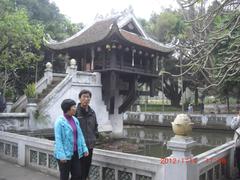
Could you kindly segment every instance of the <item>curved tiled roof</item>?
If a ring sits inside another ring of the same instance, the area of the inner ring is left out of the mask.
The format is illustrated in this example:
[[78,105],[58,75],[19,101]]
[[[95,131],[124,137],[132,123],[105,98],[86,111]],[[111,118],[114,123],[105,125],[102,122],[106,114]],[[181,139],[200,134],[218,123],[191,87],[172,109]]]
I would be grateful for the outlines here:
[[119,17],[114,17],[116,18],[111,18],[104,20],[99,21],[94,23],[92,26],[88,27],[77,33],[73,36],[63,41],[59,42],[53,41],[54,40],[46,41],[45,39],[45,45],[51,49],[56,50],[61,50],[69,48],[95,43],[100,41],[107,37],[111,32],[113,30],[113,26],[116,25],[117,27],[116,33],[117,33],[124,39],[129,42],[137,45],[140,46],[154,50],[167,53],[173,51],[175,47],[171,46],[168,46],[154,40],[148,37],[144,37],[128,31],[122,29],[117,26],[117,22]]
[[105,21],[99,21],[95,23],[91,26],[85,29],[84,29],[73,36],[63,41],[59,42],[53,41],[54,40],[46,41],[45,39],[45,45],[51,49],[55,50],[59,50],[66,49],[71,47],[75,47],[88,44],[94,43],[104,39],[110,32],[111,30],[112,25],[114,22],[115,18],[111,18],[113,19],[103,20]]
[[171,46],[169,46],[162,44],[161,43],[154,40],[150,38],[147,39],[138,35],[121,29],[120,32],[124,39],[125,39],[130,42],[135,44],[141,46],[151,49],[163,52],[169,52],[173,51],[174,48]]

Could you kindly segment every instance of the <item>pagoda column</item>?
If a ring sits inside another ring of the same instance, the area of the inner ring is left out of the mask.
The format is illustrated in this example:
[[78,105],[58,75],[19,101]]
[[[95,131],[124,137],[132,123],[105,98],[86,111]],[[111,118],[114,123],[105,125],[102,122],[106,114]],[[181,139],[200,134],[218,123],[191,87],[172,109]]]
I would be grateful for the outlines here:
[[149,70],[150,58],[145,59],[147,60],[146,63],[147,63],[146,66],[146,72],[149,72]]
[[124,51],[121,52],[120,61],[120,68],[122,69],[124,65],[124,53],[123,55]]
[[94,47],[91,47],[91,71],[95,70],[94,69],[94,65],[95,53]]
[[102,69],[105,69],[106,67],[106,58],[107,58],[106,54],[106,50],[105,49],[100,53],[102,53],[103,61]]
[[159,56],[157,56],[156,59],[156,72],[160,71],[159,70]]
[[109,81],[110,85],[110,95],[109,93],[110,99],[110,106],[109,111],[110,109],[110,114],[114,114],[115,104],[115,98],[116,84],[117,78],[116,73],[115,71],[111,71],[110,78],[110,83]]
[[132,49],[132,67],[136,66],[135,65],[135,54],[136,50],[134,49]]
[[82,71],[86,71],[86,63],[87,53],[87,49],[84,49],[84,56],[82,60]]
[[116,49],[114,48],[112,48],[110,54],[110,68],[115,68],[116,66],[117,57],[116,53]]

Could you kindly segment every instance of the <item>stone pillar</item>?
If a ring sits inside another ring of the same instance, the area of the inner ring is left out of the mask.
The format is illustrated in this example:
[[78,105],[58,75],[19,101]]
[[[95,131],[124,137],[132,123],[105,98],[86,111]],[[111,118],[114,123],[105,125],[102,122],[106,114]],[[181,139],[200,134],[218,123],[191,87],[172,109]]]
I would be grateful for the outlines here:
[[94,65],[95,55],[95,51],[93,46],[91,49],[91,70],[93,73],[94,69]]
[[70,74],[75,75],[77,70],[76,60],[75,59],[71,59],[70,62],[70,66],[67,67],[66,73]]
[[21,166],[25,166],[26,164],[26,151],[25,146],[26,146],[24,141],[22,140],[21,139],[18,143],[18,164]]
[[7,102],[6,105],[6,112],[9,113],[10,113],[13,105],[13,102]]
[[96,83],[97,85],[101,85],[101,74],[98,72],[94,72],[96,79]]
[[233,179],[235,177],[237,177],[238,172],[237,167],[234,166],[235,162],[234,160],[235,158],[235,148],[233,148],[230,150],[229,163],[229,167],[228,167],[230,171],[229,170],[230,174],[229,172],[229,177]]
[[136,108],[136,112],[141,112],[141,109],[140,105],[137,105]]
[[26,109],[26,111],[29,115],[28,128],[32,130],[32,129],[36,129],[37,122],[35,120],[35,115],[37,108],[37,104],[35,103],[28,103]]
[[119,109],[118,109],[123,102],[123,96],[119,95],[119,89],[120,83],[115,83],[120,81],[119,80],[117,77],[114,82],[115,84],[115,90],[112,91],[113,94],[112,95],[114,98],[114,112],[112,115],[110,112],[109,116],[110,122],[111,120],[113,136],[116,137],[122,137],[123,135],[123,113],[120,114],[118,113]]
[[71,59],[70,62],[70,66],[67,67],[67,69],[66,73],[70,74],[72,76],[72,80],[73,82],[77,82],[78,81],[77,78],[77,65],[75,64],[77,64],[75,59]]
[[53,78],[53,74],[52,65],[49,61],[47,64],[46,62],[46,67],[44,75],[46,77],[47,81],[47,83],[48,85],[52,83]]
[[196,143],[193,139],[193,138],[188,136],[189,134],[192,130],[192,124],[190,119],[187,115],[183,114],[181,114],[177,116],[175,120],[172,124],[175,135],[169,142],[168,140],[167,146],[172,152],[171,156],[170,156],[165,159],[161,160],[161,161],[165,162],[165,175],[164,180],[171,180],[175,179],[182,180],[198,180],[199,178],[197,174],[197,170],[196,161],[193,157],[191,150],[196,144]]

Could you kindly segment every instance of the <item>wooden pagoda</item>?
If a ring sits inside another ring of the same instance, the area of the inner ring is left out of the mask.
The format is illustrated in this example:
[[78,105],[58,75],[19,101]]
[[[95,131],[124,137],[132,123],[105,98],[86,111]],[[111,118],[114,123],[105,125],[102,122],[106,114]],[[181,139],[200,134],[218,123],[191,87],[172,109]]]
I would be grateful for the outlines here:
[[[147,95],[154,96],[155,94],[154,82],[159,76],[161,60],[164,58],[166,59],[169,54],[173,52],[174,47],[169,45],[165,45],[150,38],[144,31],[132,13],[128,13],[98,21],[67,39],[61,42],[57,42],[52,40],[46,41],[45,43],[49,50],[55,54],[68,54],[69,57],[77,60],[78,71],[85,71],[100,72],[102,79],[102,91],[104,100],[110,114],[121,113],[125,111],[135,102],[139,95]],[[150,90],[148,91],[140,91],[140,85],[147,84]]]

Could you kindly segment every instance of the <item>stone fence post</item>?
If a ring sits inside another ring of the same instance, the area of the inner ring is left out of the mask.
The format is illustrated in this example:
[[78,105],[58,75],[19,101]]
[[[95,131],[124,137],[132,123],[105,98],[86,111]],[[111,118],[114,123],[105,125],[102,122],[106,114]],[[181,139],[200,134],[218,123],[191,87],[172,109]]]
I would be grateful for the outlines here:
[[76,74],[77,70],[76,60],[75,59],[71,59],[70,62],[70,66],[67,67],[66,73],[70,74],[74,74],[72,75]]
[[26,164],[26,145],[24,141],[22,140],[21,139],[18,143],[18,164],[22,166],[25,166]]
[[26,107],[26,111],[29,115],[28,128],[32,130],[32,129],[36,129],[36,122],[35,115],[37,108],[37,104],[35,103],[28,103]]
[[13,105],[13,102],[6,102],[6,112],[9,113],[10,113]]
[[196,143],[193,139],[193,138],[188,136],[189,134],[192,130],[192,124],[190,119],[188,115],[184,114],[179,114],[176,118],[172,124],[173,130],[175,134],[175,135],[167,144],[168,149],[172,150],[172,152],[171,156],[160,160],[165,162],[165,167],[164,180],[198,180],[197,174],[196,163],[191,152],[191,150],[196,144]]
[[72,76],[72,80],[73,82],[77,82],[77,65],[75,64],[77,64],[75,59],[71,59],[70,62],[70,66],[67,67],[66,72],[66,73],[71,75]]
[[52,65],[49,61],[46,65],[46,70],[45,68],[44,76],[45,76],[47,80],[47,84],[50,85],[52,83],[53,77],[53,72]]

